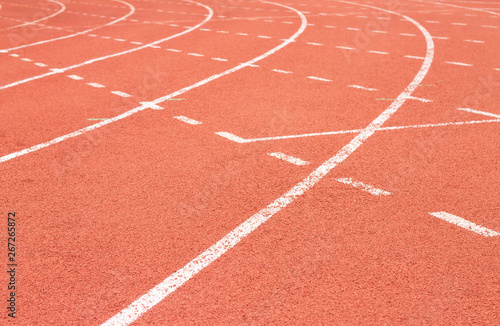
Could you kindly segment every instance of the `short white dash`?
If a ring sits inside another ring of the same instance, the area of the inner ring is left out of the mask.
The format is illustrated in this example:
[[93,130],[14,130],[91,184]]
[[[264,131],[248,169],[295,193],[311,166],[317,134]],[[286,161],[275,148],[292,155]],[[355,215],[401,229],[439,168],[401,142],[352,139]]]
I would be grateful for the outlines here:
[[31,62],[32,60],[28,58],[23,58],[20,60],[27,62]]
[[192,125],[198,125],[203,123],[186,117],[184,116],[175,116],[174,118],[189,124]]
[[329,25],[325,25],[324,27],[329,28],[336,28],[336,26]]
[[310,42],[306,42],[306,44],[310,45],[321,46],[325,44],[320,43]]
[[96,83],[87,83],[87,85],[97,88],[103,88],[106,86]]
[[434,39],[448,40],[450,38],[448,37],[434,36],[431,37]]
[[280,152],[276,152],[274,153],[268,153],[268,155],[288,162],[299,166],[307,165],[310,163],[299,158],[296,158],[285,154]]
[[212,60],[219,61],[229,61],[227,59],[219,58],[212,58]]
[[445,63],[450,64],[462,66],[473,66],[472,64],[468,64],[464,63],[456,62],[445,61]]
[[495,29],[499,27],[497,26],[485,25],[481,25],[481,27],[488,28],[495,28]]
[[381,54],[385,55],[389,54],[388,52],[378,51],[370,50],[366,51],[370,53]]
[[167,49],[167,51],[174,52],[178,52],[176,53],[181,52],[181,50],[173,49]]
[[234,33],[237,35],[247,36],[250,34],[244,33]]
[[196,53],[188,53],[188,55],[193,56],[199,57],[203,57],[204,55]]
[[74,80],[83,80],[84,78],[77,75],[70,75],[66,76]]
[[210,29],[202,28],[199,30],[204,31],[213,31]]
[[169,24],[169,26],[173,27],[177,27],[180,25],[174,24]]
[[387,31],[375,30],[371,31],[374,33],[389,33]]
[[355,49],[351,47],[341,46],[335,46],[336,48],[348,50],[355,50]]
[[140,45],[144,44],[141,42],[134,41],[130,42],[132,44]]
[[425,21],[428,23],[435,23],[433,24],[437,23],[441,23],[438,21]]
[[218,33],[222,33],[227,34],[230,32],[228,31],[216,31]]
[[404,57],[408,58],[417,59],[423,60],[426,58],[418,56],[405,55]]
[[472,113],[488,116],[500,119],[500,115],[488,112],[476,110],[468,108],[456,108],[459,110]]
[[260,38],[267,39],[273,38],[269,36],[260,35],[256,37]]
[[43,63],[35,63],[36,66],[43,67],[47,67],[47,65]]
[[283,22],[283,24],[293,24],[293,22]]
[[432,102],[434,101],[422,98],[411,96],[409,96],[408,99],[415,100],[426,103]]
[[132,95],[119,91],[111,91],[111,93],[122,97],[132,97]]
[[21,55],[17,54],[10,54],[10,56],[14,57],[18,57]]
[[491,237],[500,235],[500,233],[494,231],[469,221],[458,216],[443,211],[439,212],[429,213],[429,214],[440,219],[448,222],[468,230],[479,234],[486,237]]
[[462,26],[467,26],[467,24],[465,23],[451,23],[451,25]]
[[113,39],[116,41],[123,42],[127,40],[124,39]]
[[349,30],[354,31],[359,31],[362,29],[357,28],[348,27],[345,29]]
[[92,37],[96,37],[99,35],[92,34],[88,34],[88,36]]
[[288,71],[276,69],[272,69],[272,71],[280,73],[289,74],[293,72],[289,71]]
[[413,37],[417,35],[413,34],[405,33],[400,33],[400,35],[407,36],[412,36]]
[[314,80],[329,82],[333,81],[328,79],[312,76],[307,76],[307,78]]
[[486,43],[484,41],[476,40],[464,40],[465,42],[476,43]]
[[359,89],[365,90],[368,91],[377,91],[378,89],[373,88],[369,88],[357,85],[348,85],[348,87]]
[[106,39],[111,39],[111,37],[107,36],[101,36],[101,38]]
[[350,185],[356,188],[360,189],[369,193],[376,196],[387,195],[391,195],[391,193],[374,187],[363,183],[358,181],[354,181],[350,178],[340,178],[336,180],[338,181],[345,184]]

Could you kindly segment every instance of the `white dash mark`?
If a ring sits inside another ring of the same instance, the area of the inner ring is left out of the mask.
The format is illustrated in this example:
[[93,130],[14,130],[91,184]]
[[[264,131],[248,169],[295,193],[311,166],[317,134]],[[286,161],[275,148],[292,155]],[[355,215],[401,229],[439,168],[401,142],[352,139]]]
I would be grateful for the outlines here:
[[266,39],[269,39],[273,37],[260,35],[256,37]]
[[386,55],[390,53],[386,52],[380,51],[369,50],[366,52],[378,54],[382,54]]
[[350,178],[340,178],[336,180],[338,181],[345,184],[350,185],[354,187],[370,193],[371,194],[376,196],[387,195],[391,195],[391,193],[374,187],[363,183],[358,181],[354,181]]
[[436,36],[432,36],[433,39],[436,39],[447,40],[450,38],[446,37]]
[[429,214],[440,219],[448,222],[468,230],[479,234],[486,237],[491,237],[500,235],[500,233],[494,231],[471,222],[460,217],[443,211],[439,212],[429,213]]
[[428,23],[435,23],[433,24],[437,23],[441,23],[438,21],[425,21]]
[[17,54],[10,54],[10,56],[14,57],[18,57],[21,55]]
[[353,28],[350,27],[346,28],[348,30],[355,31],[359,31],[362,29],[357,28]]
[[116,41],[123,42],[127,41],[124,39],[113,39]]
[[101,38],[106,39],[111,39],[111,37],[107,36],[101,36]]
[[374,30],[371,32],[376,33],[389,33],[386,31],[378,30]]
[[134,41],[130,42],[132,44],[140,45],[144,44],[141,42]]
[[190,124],[191,125],[199,125],[203,123],[198,121],[197,121],[184,116],[175,116],[174,118],[186,123]]
[[169,24],[169,26],[173,27],[177,27],[180,25],[174,24]]
[[314,80],[329,82],[333,81],[328,79],[312,76],[307,76],[307,78]]
[[484,41],[476,40],[464,40],[465,42],[478,43],[486,43]]
[[148,47],[152,48],[156,48],[157,49],[162,47],[155,45],[149,45]]
[[96,83],[87,83],[87,85],[97,88],[103,88],[106,86]]
[[227,59],[219,58],[212,58],[212,60],[219,61],[229,61]]
[[196,53],[188,53],[188,55],[193,56],[199,57],[203,57],[204,55]]
[[28,58],[23,58],[20,60],[27,62],[31,62],[32,60]]
[[36,66],[43,67],[47,67],[47,65],[43,63],[35,63]]
[[343,46],[335,46],[336,48],[348,50],[356,50],[354,48]]
[[434,101],[422,98],[411,96],[409,96],[408,99],[415,100],[426,103],[432,102]]
[[237,35],[247,36],[250,34],[244,33],[234,33]]
[[417,59],[424,60],[425,58],[418,56],[405,55],[404,57],[408,58]]
[[499,27],[495,26],[487,25],[481,25],[481,27],[488,28],[495,28],[495,29]]
[[111,91],[111,93],[122,97],[132,97],[132,95],[119,91]]
[[407,36],[412,36],[413,37],[417,35],[413,34],[405,33],[400,33],[400,35]]
[[92,37],[96,37],[99,35],[92,34],[88,34],[88,36]]
[[457,108],[457,110],[459,110],[472,113],[488,116],[500,119],[500,115],[491,113],[489,112],[482,111],[470,109],[471,108]]
[[462,66],[473,66],[472,64],[468,64],[464,63],[456,62],[445,61],[445,63],[450,64]]
[[500,68],[493,68],[493,70],[500,71]]
[[306,44],[310,45],[321,46],[325,44],[320,43],[310,42],[306,42]]
[[250,141],[247,141],[247,140],[233,134],[226,132],[216,132],[214,133],[220,136],[235,142],[240,143],[245,143]]
[[293,72],[289,71],[288,71],[276,69],[272,69],[272,71],[280,73],[289,74]]
[[336,26],[329,25],[325,25],[324,27],[329,28],[336,28]]
[[211,29],[201,28],[198,30],[205,31],[213,31]]
[[451,25],[462,26],[467,26],[467,24],[465,23],[451,23]]
[[378,89],[373,88],[369,88],[357,85],[348,85],[348,87],[359,89],[365,90],[368,91],[378,91]]
[[230,32],[228,31],[216,31],[216,33],[220,33],[227,34]]
[[74,80],[83,80],[84,78],[77,75],[70,75],[66,76]]
[[167,49],[167,51],[174,52],[178,53],[182,51],[181,50],[173,49]]
[[299,166],[307,165],[310,163],[309,162],[301,160],[300,158],[296,158],[285,154],[280,152],[276,152],[274,153],[268,153],[268,155],[288,162]]

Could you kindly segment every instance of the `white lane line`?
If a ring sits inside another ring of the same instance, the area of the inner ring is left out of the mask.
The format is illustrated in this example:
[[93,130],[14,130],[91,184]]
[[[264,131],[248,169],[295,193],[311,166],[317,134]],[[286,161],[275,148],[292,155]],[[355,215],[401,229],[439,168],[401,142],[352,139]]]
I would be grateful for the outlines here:
[[434,23],[432,24],[441,23],[438,21],[425,21],[428,23]]
[[229,31],[216,31],[216,33],[230,34],[229,33]]
[[355,50],[355,48],[344,46],[335,46],[336,48],[348,50]]
[[273,153],[268,153],[269,156],[275,157],[277,158],[293,164],[295,165],[302,166],[307,165],[310,163],[309,162],[301,160],[300,158],[293,157],[280,152],[275,152]]
[[434,101],[418,97],[410,96],[409,95],[408,99],[415,100],[426,103],[432,102]]
[[377,54],[381,54],[385,55],[389,54],[388,52],[378,51],[373,50],[370,50],[366,52]]
[[[378,128],[394,114],[404,103],[406,99],[419,85],[429,70],[434,54],[434,45],[429,33],[422,25],[412,19],[397,12],[361,4],[339,0],[337,1],[379,10],[405,17],[418,27],[425,37],[427,46],[427,57],[414,79],[390,106],[351,141],[336,154],[321,165],[304,179],[270,204],[249,218],[205,251],[163,281],[119,313],[107,321],[101,326],[123,326],[128,325],[136,320],[144,313],[160,302],[236,245],[261,225],[315,185],[334,168],[346,159],[374,133],[373,129]],[[305,23],[305,18],[302,13],[297,11]]]
[[379,33],[384,34],[389,33],[387,31],[377,30],[372,30],[371,32],[375,33]]
[[276,69],[272,69],[272,71],[285,74],[289,74],[293,72],[289,71],[288,71]]
[[336,180],[338,181],[345,184],[350,185],[361,190],[369,193],[376,196],[386,195],[391,195],[391,193],[380,189],[378,189],[370,185],[367,185],[363,183],[358,181],[354,181],[350,178],[340,178]]
[[307,76],[307,78],[314,80],[321,81],[330,82],[333,81],[328,79],[312,76]]
[[43,67],[47,67],[47,65],[43,63],[35,63],[36,66]]
[[260,35],[256,37],[266,39],[270,39],[273,37],[268,36]]
[[113,39],[116,41],[123,42],[127,41],[124,39]]
[[468,108],[457,108],[457,110],[459,110],[472,113],[478,114],[495,118],[500,119],[500,115],[491,113],[489,112],[481,111]]
[[140,45],[144,44],[141,42],[134,41],[130,42],[132,44]]
[[462,26],[467,26],[467,24],[465,23],[451,23],[451,25]]
[[400,35],[407,36],[413,36],[411,37],[416,36],[416,34],[402,33],[398,34]]
[[12,57],[20,57],[20,55],[18,54],[8,54]]
[[2,86],[0,86],[0,90],[1,90],[16,86],[53,75],[58,73],[62,73],[66,71],[101,61],[127,54],[142,50],[143,49],[148,48],[152,45],[159,44],[172,39],[183,35],[193,31],[200,27],[210,20],[213,16],[213,10],[209,7],[201,3],[195,2],[196,4],[205,8],[209,13],[203,21],[189,29],[159,40],[134,48],[120,52],[101,57],[96,58],[88,60],[84,62],[67,67],[58,69],[51,72],[28,78],[15,82]]
[[[249,227],[248,222],[246,222],[182,268],[164,280],[162,282],[133,302],[127,307],[101,325],[102,326],[125,326],[131,324],[150,309],[163,300],[203,269],[223,254],[234,246],[257,227],[265,221],[260,221],[261,213],[256,214],[255,223],[249,222],[254,227]],[[292,42],[286,41],[267,52],[245,63],[210,77],[192,85],[160,98],[149,104],[155,105],[176,96],[229,74],[242,69],[249,64],[257,62],[273,54]],[[81,133],[86,132],[105,125],[111,122],[107,121],[117,121],[147,108],[141,106],[113,118],[94,124],[91,129],[87,130],[81,129]],[[261,1],[292,10],[300,16],[302,22],[300,27],[288,40],[296,39],[306,29],[307,19],[299,10],[277,3],[273,3],[266,1]],[[274,211],[268,218],[272,215],[278,211]]]
[[474,66],[471,64],[469,64],[458,62],[445,61],[445,63],[454,65],[465,66]]
[[431,38],[435,39],[448,40],[449,40],[449,37],[434,36]]
[[409,58],[415,59],[419,59],[423,60],[426,58],[418,56],[405,55],[404,57]]
[[111,91],[111,93],[122,97],[129,98],[127,97],[131,97],[133,96],[129,94],[124,92],[118,91]]
[[187,55],[198,57],[203,57],[204,55],[196,53],[187,53]]
[[500,68],[493,68],[493,70],[500,71]]
[[[349,130],[345,130],[326,132],[311,133],[303,134],[279,136],[266,137],[260,138],[246,139],[235,135],[228,132],[216,132],[215,134],[232,141],[239,143],[246,143],[262,141],[267,141],[300,138],[322,136],[345,134],[355,133],[359,133],[364,129],[353,129]],[[440,123],[433,123],[416,125],[398,126],[377,128],[375,131],[386,131],[399,130],[423,128],[437,127],[450,126],[458,126],[479,124],[488,123],[500,123],[500,118],[496,119],[481,120],[469,121],[456,122]]]
[[83,80],[84,78],[77,75],[70,75],[66,76],[74,80]]
[[26,62],[31,62],[32,60],[28,58],[22,58],[19,60]]
[[[0,29],[0,31],[4,30],[8,30],[21,27],[38,23],[38,22],[46,20],[56,16],[60,14],[66,10],[66,8],[64,4],[58,1],[52,0],[46,0],[48,1],[56,4],[60,6],[61,8],[60,10],[52,14],[53,15],[46,16],[37,20],[36,20],[13,26],[2,29]],[[34,16],[38,16],[36,15],[41,13],[40,12],[36,13],[38,14],[34,14]]]
[[325,44],[320,43],[310,42],[306,42],[306,44],[310,45],[321,46]]
[[242,33],[238,32],[240,33],[234,33],[237,35],[246,36],[250,35],[246,33]]
[[97,88],[104,88],[105,86],[101,84],[95,83],[87,83],[87,85]]
[[486,43],[484,41],[476,40],[464,40],[465,42],[478,43]]
[[359,31],[362,29],[356,28],[347,27],[346,29],[352,31]]
[[192,119],[189,118],[184,116],[174,116],[174,118],[181,121],[191,125],[198,125],[202,124],[202,122]]
[[[111,37],[109,36],[101,36],[101,38],[106,39],[111,39]],[[141,44],[142,44],[142,43],[141,42]]]
[[228,59],[218,58],[212,58],[212,60],[219,61],[224,61],[222,62],[228,61]]
[[174,52],[178,53],[182,51],[181,50],[173,49],[167,49],[167,51]]
[[69,35],[41,41],[23,45],[7,49],[1,50],[0,51],[9,51],[38,45],[65,39],[71,38],[76,36],[85,34],[92,31],[99,29],[103,27],[112,25],[127,18],[135,12],[135,7],[128,3],[124,1],[118,0],[114,0],[124,4],[130,8],[130,11],[125,15],[113,21],[103,25],[99,26],[86,30]]
[[325,25],[324,27],[329,28],[336,28],[336,26],[329,25]]
[[90,37],[98,37],[98,35],[92,34],[86,34]]
[[201,28],[199,29],[202,31],[213,31],[211,29]]
[[487,237],[491,237],[500,235],[500,233],[497,232],[476,224],[460,217],[443,211],[439,212],[429,213],[429,214],[440,219],[448,222],[463,228],[481,235]]
[[363,86],[355,85],[348,85],[348,87],[359,89],[365,90],[368,91],[378,91],[378,89],[372,88],[368,88]]

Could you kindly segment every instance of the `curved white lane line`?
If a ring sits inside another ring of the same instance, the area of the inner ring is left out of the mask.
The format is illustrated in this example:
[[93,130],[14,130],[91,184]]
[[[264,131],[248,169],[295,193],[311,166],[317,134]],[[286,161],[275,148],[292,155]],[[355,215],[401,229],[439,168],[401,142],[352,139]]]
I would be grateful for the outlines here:
[[47,1],[55,3],[61,6],[61,9],[57,12],[53,14],[34,21],[24,23],[19,25],[13,26],[6,28],[0,30],[8,30],[16,28],[37,23],[41,21],[49,19],[60,14],[66,10],[66,8],[64,4],[58,1],[54,0],[47,0]]
[[112,25],[125,19],[132,15],[135,11],[135,7],[127,2],[120,0],[113,0],[124,4],[130,8],[130,11],[124,16],[120,17],[120,18],[106,24],[102,25],[83,31],[79,32],[69,35],[51,39],[37,42],[11,48],[0,50],[0,53],[6,53],[10,51],[19,49],[38,45],[56,41],[71,38],[76,36],[85,34],[92,31],[108,26]]
[[[439,2],[429,1],[419,1],[421,0],[415,2],[427,3],[430,3],[440,5],[448,6],[457,8],[470,10],[475,11],[492,14],[495,15],[500,16],[500,13],[495,12],[487,10],[479,9],[480,8],[475,8],[460,6],[448,3]],[[416,0],[412,0],[414,1]]]
[[147,293],[135,301],[129,306],[103,324],[103,326],[127,325],[136,320],[140,316],[165,298],[214,261],[233,247],[262,224],[316,184],[329,172],[353,153],[359,147],[398,110],[422,81],[428,72],[434,56],[434,44],[431,36],[425,28],[410,17],[388,10],[366,5],[344,1],[338,1],[384,11],[404,17],[418,27],[425,37],[427,48],[426,59],[414,79],[389,107],[334,156],[325,162],[294,187],[269,205],[251,217],[216,243],[186,265],[171,275]]
[[[102,326],[125,326],[131,324],[150,309],[160,302],[204,268],[237,243],[237,240],[231,247],[225,247],[229,242],[224,240],[229,236],[227,236],[219,242],[183,268],[169,277],[132,303],[127,307],[101,325]],[[282,4],[265,1],[261,2],[277,5],[292,10],[298,14],[301,19],[301,26],[294,34],[280,45],[261,55],[247,62],[241,64],[220,74],[217,74],[191,86],[185,88],[149,103],[147,104],[155,105],[180,94],[241,69],[261,60],[273,54],[295,40],[304,31],[307,26],[307,20],[303,13],[291,7]],[[147,106],[141,109],[141,107],[134,109],[132,114],[151,106]],[[217,249],[213,250],[214,246]]]
[[213,16],[213,10],[209,7],[203,4],[193,1],[187,0],[188,2],[192,2],[205,8],[209,11],[209,15],[200,23],[184,31],[168,37],[128,50],[109,55],[88,60],[82,63],[77,64],[67,67],[63,68],[51,69],[51,72],[28,78],[2,86],[0,86],[0,90],[1,90],[16,86],[32,81],[60,73],[63,73],[69,70],[87,65],[104,60],[115,57],[135,52],[166,41],[183,35],[197,29],[203,25],[210,20]]

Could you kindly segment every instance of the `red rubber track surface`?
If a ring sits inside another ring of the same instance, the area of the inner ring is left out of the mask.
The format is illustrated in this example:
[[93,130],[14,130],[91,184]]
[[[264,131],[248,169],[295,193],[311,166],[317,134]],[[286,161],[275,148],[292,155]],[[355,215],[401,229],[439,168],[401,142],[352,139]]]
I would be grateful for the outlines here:
[[[443,211],[500,233],[500,2],[465,0],[430,1],[378,0],[351,3],[329,0],[279,0],[275,3],[249,0],[202,0],[198,3],[178,0],[132,0],[128,1],[62,0],[64,12],[30,26],[14,27],[56,13],[62,7],[45,0],[0,0],[0,58],[0,213],[6,221],[0,231],[1,264],[7,268],[7,214],[16,212],[16,319],[7,315],[9,273],[0,272],[1,325],[101,325],[216,243],[232,230],[284,194],[340,150],[394,102],[418,74],[428,52],[429,41],[415,24],[402,17],[412,18],[433,36],[434,56],[425,78],[397,112],[379,130],[314,186],[137,319],[133,325],[395,325],[500,325],[500,235],[487,237],[429,214]],[[83,134],[4,161],[4,157],[114,117],[255,58],[280,45],[297,32],[304,22],[294,9],[306,16],[308,25],[295,41],[257,62],[160,103],[161,110],[146,109]],[[89,60],[127,51],[184,32],[209,17],[203,26],[159,44],[87,64]],[[382,190],[388,195],[375,195],[360,186],[338,182],[343,177]],[[296,165],[268,154],[277,152],[306,161],[307,165]],[[17,49],[13,48],[70,35],[96,27],[92,32]],[[217,134],[222,131],[250,141],[239,143]],[[34,77],[75,65],[79,67],[44,77]],[[116,24],[102,26],[130,13],[134,13]]]

